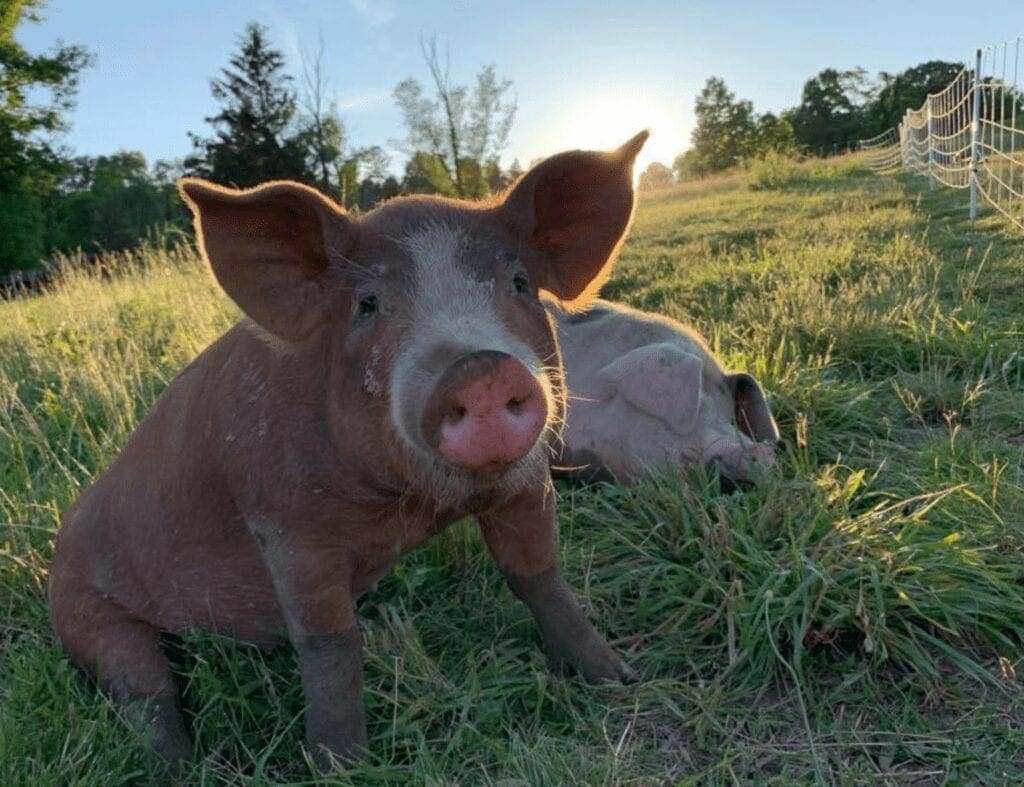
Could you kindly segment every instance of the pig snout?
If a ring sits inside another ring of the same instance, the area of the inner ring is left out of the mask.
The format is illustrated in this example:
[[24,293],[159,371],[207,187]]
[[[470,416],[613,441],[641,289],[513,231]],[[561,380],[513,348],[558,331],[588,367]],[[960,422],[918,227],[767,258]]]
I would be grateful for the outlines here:
[[548,418],[547,400],[538,379],[517,358],[499,351],[479,351],[461,357],[444,373],[429,400],[424,415],[423,432],[428,444],[453,465],[473,472],[493,472],[502,470],[527,454],[534,446]]
[[777,463],[774,445],[763,442],[746,442],[742,444],[719,444],[704,457],[708,461],[718,461],[724,476],[734,482],[755,483],[760,473],[775,468]]

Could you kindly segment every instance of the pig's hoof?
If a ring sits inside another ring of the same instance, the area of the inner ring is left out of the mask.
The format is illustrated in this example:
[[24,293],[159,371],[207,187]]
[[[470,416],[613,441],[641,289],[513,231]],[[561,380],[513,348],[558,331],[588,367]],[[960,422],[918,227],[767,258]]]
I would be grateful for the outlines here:
[[153,746],[162,759],[166,761],[169,774],[175,777],[183,777],[191,768],[193,760],[193,748],[191,740],[187,736],[171,733],[165,737],[158,734],[153,734]]
[[348,741],[343,743],[337,742],[330,747],[324,743],[314,743],[307,741],[307,747],[311,753],[314,765],[320,773],[328,773],[335,770],[348,768],[359,764],[365,758],[367,751],[367,746],[365,738],[358,740]]
[[552,665],[555,671],[561,673],[574,672],[591,684],[611,683],[618,682],[629,684],[637,682],[639,678],[638,673],[623,661],[618,656],[605,642],[599,644],[571,655],[552,658]]
[[595,684],[619,682],[625,684],[637,683],[640,675],[632,668],[616,656],[612,656],[614,660],[610,663],[594,664],[586,664],[578,671],[587,682]]
[[636,670],[626,663],[620,660],[618,667],[618,680],[624,684],[634,684],[640,682],[640,675]]
[[167,690],[148,695],[130,694],[119,684],[112,687],[115,697],[120,701],[130,723],[144,731],[153,749],[167,763],[169,775],[182,776],[187,772],[193,761],[193,745],[184,725],[175,691]]

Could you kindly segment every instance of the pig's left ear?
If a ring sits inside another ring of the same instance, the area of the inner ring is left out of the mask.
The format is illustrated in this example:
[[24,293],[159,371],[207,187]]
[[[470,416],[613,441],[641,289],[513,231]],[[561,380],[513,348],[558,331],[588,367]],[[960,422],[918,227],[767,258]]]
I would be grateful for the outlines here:
[[545,160],[526,173],[510,192],[501,208],[520,241],[520,257],[538,287],[550,293],[571,309],[582,308],[595,296],[607,278],[632,217],[634,205],[633,164],[648,135],[644,130],[616,150],[606,152],[574,151],[559,154]]
[[763,391],[756,379],[747,373],[735,373],[726,375],[726,379],[733,394],[736,422],[741,431],[755,441],[773,443],[778,442],[780,436]]

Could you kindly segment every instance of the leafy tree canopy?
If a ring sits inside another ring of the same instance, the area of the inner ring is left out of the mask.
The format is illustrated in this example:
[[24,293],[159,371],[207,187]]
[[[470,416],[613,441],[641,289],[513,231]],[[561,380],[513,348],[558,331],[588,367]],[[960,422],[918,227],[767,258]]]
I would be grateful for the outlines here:
[[788,122],[769,113],[759,116],[755,113],[751,101],[737,99],[720,77],[710,77],[695,102],[696,126],[691,136],[692,147],[675,159],[674,168],[679,178],[700,177],[735,166],[770,150],[787,151],[793,147],[793,130]]
[[34,265],[47,250],[43,240],[45,219],[43,203],[62,167],[62,160],[55,146],[55,135],[65,129],[67,112],[72,108],[78,73],[92,61],[85,48],[77,46],[57,46],[47,54],[30,54],[15,39],[15,30],[21,23],[39,21],[40,0],[0,0],[0,213],[4,218],[4,228],[0,235],[0,271]]
[[898,125],[908,108],[918,109],[923,105],[928,95],[940,92],[953,82],[964,67],[962,63],[939,61],[928,61],[894,75],[883,72],[879,74],[880,87],[874,100],[870,104],[867,111],[870,127],[865,129],[865,136],[871,136]]
[[655,161],[650,163],[639,176],[638,183],[638,189],[642,191],[649,191],[664,188],[674,183],[673,171],[663,163]]
[[865,104],[871,95],[871,87],[868,82],[866,73],[861,67],[842,71],[831,68],[824,70],[804,84],[800,106],[784,112],[784,117],[792,124],[796,141],[800,146],[813,152],[819,150],[830,150],[843,145],[854,143],[862,136],[865,114]]
[[394,98],[402,114],[407,133],[404,147],[411,156],[406,173],[407,183],[422,186],[424,190],[461,197],[483,197],[490,191],[492,182],[502,182],[493,174],[500,171],[499,160],[501,151],[506,147],[517,106],[510,80],[499,78],[493,65],[486,65],[478,74],[473,89],[452,84],[446,56],[443,66],[434,39],[423,46],[424,57],[433,83],[432,93],[413,78],[402,81],[395,87]]

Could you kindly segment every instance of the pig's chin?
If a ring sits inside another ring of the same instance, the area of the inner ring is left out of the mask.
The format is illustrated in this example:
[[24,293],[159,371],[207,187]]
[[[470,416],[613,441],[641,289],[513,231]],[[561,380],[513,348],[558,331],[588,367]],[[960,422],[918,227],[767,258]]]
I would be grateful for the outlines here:
[[470,512],[476,505],[491,503],[497,498],[510,497],[531,486],[545,484],[548,477],[547,439],[539,438],[529,452],[514,462],[503,467],[481,471],[470,471],[455,466],[437,456],[417,448],[412,450],[409,463],[411,472],[410,485],[423,495],[435,500],[441,508]]

